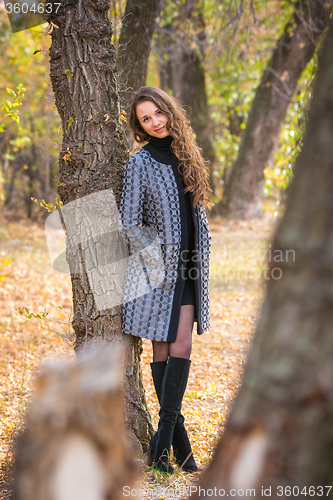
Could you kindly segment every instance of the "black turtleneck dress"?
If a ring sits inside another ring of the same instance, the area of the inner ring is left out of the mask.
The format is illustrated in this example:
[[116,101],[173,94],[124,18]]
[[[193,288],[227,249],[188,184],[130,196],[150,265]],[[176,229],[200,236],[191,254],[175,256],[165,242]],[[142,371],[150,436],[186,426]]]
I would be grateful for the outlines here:
[[195,228],[193,214],[193,198],[190,192],[184,193],[185,186],[182,175],[179,171],[179,163],[177,158],[171,150],[172,137],[168,136],[164,138],[151,137],[150,142],[144,147],[151,155],[154,159],[160,163],[171,165],[175,178],[178,190],[181,222],[181,241],[180,256],[178,264],[178,275],[176,284],[171,316],[169,331],[167,341],[172,342],[176,340],[180,310],[181,305],[194,305],[196,308],[195,293],[196,280],[198,279],[198,271],[196,259],[194,258],[195,252],[194,242]]

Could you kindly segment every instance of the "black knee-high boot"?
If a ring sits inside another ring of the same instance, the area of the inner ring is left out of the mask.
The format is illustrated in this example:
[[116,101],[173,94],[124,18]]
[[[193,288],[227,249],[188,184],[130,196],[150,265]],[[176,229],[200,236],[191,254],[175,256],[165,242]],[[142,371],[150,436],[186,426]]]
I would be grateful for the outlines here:
[[173,441],[172,443],[174,456],[177,464],[186,472],[194,472],[198,470],[192,451],[186,429],[184,425],[184,417],[180,414],[178,417],[176,425],[174,431]]
[[157,439],[154,452],[154,467],[163,472],[173,473],[173,468],[169,465],[170,451],[177,419],[180,413],[183,396],[186,388],[191,360],[184,358],[170,357],[164,371],[161,389],[160,418],[157,434]]
[[[159,404],[161,403],[161,389],[164,372],[167,362],[168,361],[160,361],[158,362],[154,362],[150,363],[151,371],[155,389]],[[150,440],[148,453],[147,460],[147,465],[150,466],[154,463],[154,456],[157,439],[157,431]]]
[[[184,426],[184,418],[182,414],[179,414],[175,425],[172,443],[173,451],[176,462],[185,472],[193,472],[198,470],[198,469],[193,456],[191,447],[186,430]],[[160,362],[154,362],[150,364],[152,376],[156,393],[158,398],[159,404],[161,399],[161,388],[163,376],[166,364],[165,360]],[[157,431],[150,441],[150,448],[148,454],[147,465],[152,465],[154,458],[154,453],[157,440]]]

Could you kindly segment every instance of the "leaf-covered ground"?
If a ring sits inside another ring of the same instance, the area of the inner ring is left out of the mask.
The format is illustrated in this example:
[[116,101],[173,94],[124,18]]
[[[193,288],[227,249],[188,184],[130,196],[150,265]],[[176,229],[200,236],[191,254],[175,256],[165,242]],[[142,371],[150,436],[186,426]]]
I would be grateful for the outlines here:
[[[210,284],[211,298],[211,331],[201,336],[194,334],[190,377],[183,403],[183,411],[194,454],[198,465],[203,469],[209,462],[215,445],[225,425],[227,416],[240,384],[243,368],[263,295],[266,279],[273,279],[266,272],[266,252],[277,220],[271,214],[261,220],[235,221],[216,219],[210,222],[212,241],[211,278]],[[33,375],[41,362],[48,358],[66,355],[73,358],[72,334],[69,324],[71,313],[71,289],[69,275],[55,272],[50,264],[43,225],[23,220],[9,221],[2,216],[0,223],[0,371],[1,378],[0,407],[1,428],[0,453],[2,464],[0,482],[0,498],[10,498],[10,484],[9,479],[12,460],[10,445],[13,436],[24,420],[24,410],[33,390]],[[175,488],[184,487],[197,478],[199,474],[187,475],[179,471],[167,480],[163,479],[163,485],[167,487],[166,491],[157,485],[162,479],[154,472],[146,469],[140,488],[150,490],[149,497],[155,489],[157,498],[167,498],[175,493]],[[156,428],[157,423],[158,403],[153,388],[149,364],[152,360],[151,342],[145,341],[142,363],[148,405]],[[42,315],[48,313],[45,318],[25,318],[32,313]]]

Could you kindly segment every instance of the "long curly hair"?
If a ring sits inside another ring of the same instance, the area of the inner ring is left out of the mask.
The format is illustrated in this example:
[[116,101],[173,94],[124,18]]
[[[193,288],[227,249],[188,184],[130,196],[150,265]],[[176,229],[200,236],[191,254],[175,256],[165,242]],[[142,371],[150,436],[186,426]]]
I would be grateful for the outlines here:
[[131,106],[130,113],[129,124],[134,136],[134,139],[139,143],[149,142],[150,138],[149,134],[143,129],[137,117],[136,112],[137,105],[142,102],[147,100],[153,102],[164,114],[168,116],[166,127],[173,139],[171,145],[171,149],[179,161],[179,169],[183,176],[184,182],[186,186],[184,192],[190,191],[193,195],[193,206],[195,207],[200,200],[209,210],[214,204],[209,198],[212,191],[209,178],[209,162],[203,159],[202,154],[202,150],[197,144],[194,138],[194,134],[185,111],[174,98],[164,91],[155,87],[144,86],[139,89],[135,96]]

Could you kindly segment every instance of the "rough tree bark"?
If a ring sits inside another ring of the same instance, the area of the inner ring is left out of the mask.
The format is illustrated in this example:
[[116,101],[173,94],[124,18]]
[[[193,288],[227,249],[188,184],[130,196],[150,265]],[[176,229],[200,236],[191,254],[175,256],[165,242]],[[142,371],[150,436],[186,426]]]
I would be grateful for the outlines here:
[[155,27],[157,17],[160,11],[160,0],[127,0],[126,8],[120,36],[117,63],[119,74],[119,81],[123,84],[124,88],[121,93],[123,106],[126,112],[128,112],[130,102],[138,89],[146,84],[148,65],[148,60],[151,48],[151,42]]
[[[197,137],[198,144],[202,148],[204,158],[210,161],[212,186],[214,186],[212,171],[215,160],[215,152],[212,142],[212,123],[210,117],[205,82],[204,55],[204,45],[206,37],[202,0],[187,0],[179,6],[179,16],[169,24],[159,29],[158,49],[160,53],[160,69],[161,87],[166,90],[171,89],[174,96],[179,99],[185,106],[190,108],[191,125]],[[190,21],[191,29],[187,28]]]
[[278,144],[281,127],[285,118],[287,108],[296,88],[298,79],[313,55],[318,42],[329,21],[332,5],[332,1],[311,0],[296,3],[295,10],[292,17],[286,26],[283,34],[277,43],[268,67],[263,76],[253,101],[237,158],[234,164],[225,189],[222,200],[215,208],[215,212],[236,218],[263,217],[261,204],[264,176],[263,172],[269,161],[273,159]]
[[[216,449],[212,462],[201,481],[201,488],[225,488],[256,489],[256,498],[261,498],[261,485],[267,490],[271,487],[271,498],[287,498],[290,487],[304,488],[302,495],[332,497],[333,473],[332,469],[333,447],[333,341],[332,333],[333,311],[333,123],[333,25],[330,26],[323,48],[302,152],[296,162],[294,179],[291,186],[284,217],[280,223],[272,245],[270,268],[275,277],[268,282],[266,297],[245,371],[243,383],[230,415],[226,430]],[[292,497],[297,499],[302,494],[295,488]]]
[[[121,125],[119,99],[115,74],[115,50],[111,43],[112,28],[107,16],[109,5],[108,0],[78,0],[74,5],[63,0],[59,9],[46,19],[54,23],[50,53],[50,74],[56,105],[62,121],[63,139],[59,162],[59,180],[58,193],[64,205],[94,193],[108,193],[112,190],[117,206],[120,201],[124,165],[128,156],[126,142]],[[119,337],[127,346],[127,370],[125,382],[126,417],[133,432],[133,442],[141,449],[146,450],[152,430],[151,422],[145,399],[140,363],[142,344],[141,339],[122,335],[121,305],[101,310],[97,307],[95,298],[87,273],[89,269],[87,255],[93,260],[97,251],[80,242],[75,255],[67,254],[70,261],[74,315],[72,324],[76,337],[76,352],[80,351],[91,341],[108,341]],[[122,256],[122,246],[116,236],[117,231],[101,236],[100,246],[111,262]],[[72,234],[72,240],[88,229],[83,226],[89,218],[89,212],[86,219],[78,223],[77,234]],[[100,207],[93,207],[97,212],[90,216],[99,218],[98,210],[103,211],[103,200]],[[117,271],[113,271],[114,287],[117,287]],[[104,204],[107,211],[108,207],[105,196]],[[118,216],[114,212],[114,225]],[[81,272],[74,272],[78,267]]]

